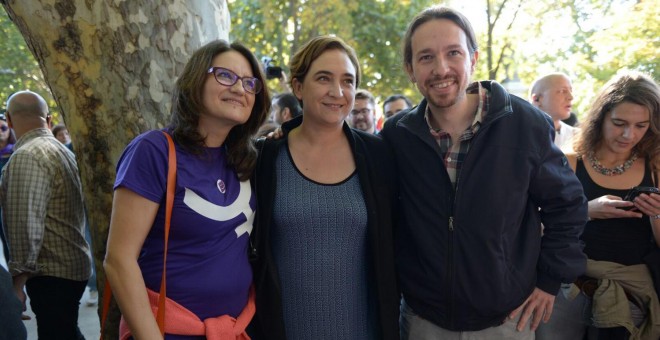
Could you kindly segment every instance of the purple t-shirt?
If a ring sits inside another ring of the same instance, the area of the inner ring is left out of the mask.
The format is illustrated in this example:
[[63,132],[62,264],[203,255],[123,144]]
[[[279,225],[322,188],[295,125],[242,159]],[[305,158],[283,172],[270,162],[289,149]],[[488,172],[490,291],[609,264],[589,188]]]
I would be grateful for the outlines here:
[[[247,302],[249,287],[252,281],[252,272],[248,261],[247,250],[256,204],[250,181],[240,182],[235,172],[226,162],[226,151],[224,147],[208,148],[200,155],[192,155],[177,145],[177,182],[170,229],[167,262],[167,296],[196,314],[201,320],[227,314],[237,318]],[[167,140],[161,131],[149,131],[135,138],[126,148],[119,161],[114,188],[124,187],[160,205],[153,225],[145,241],[138,260],[146,285],[150,289],[158,293],[162,276],[164,217],[168,152]]]

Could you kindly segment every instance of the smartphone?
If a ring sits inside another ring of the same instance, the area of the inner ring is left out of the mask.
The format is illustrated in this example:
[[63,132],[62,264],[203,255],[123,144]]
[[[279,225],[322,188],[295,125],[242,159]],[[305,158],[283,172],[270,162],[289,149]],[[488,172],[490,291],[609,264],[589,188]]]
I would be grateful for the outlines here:
[[624,200],[628,201],[632,201],[638,196],[643,193],[646,194],[650,194],[654,193],[656,194],[660,194],[660,190],[659,189],[655,187],[638,186],[633,188],[628,192],[624,198]]

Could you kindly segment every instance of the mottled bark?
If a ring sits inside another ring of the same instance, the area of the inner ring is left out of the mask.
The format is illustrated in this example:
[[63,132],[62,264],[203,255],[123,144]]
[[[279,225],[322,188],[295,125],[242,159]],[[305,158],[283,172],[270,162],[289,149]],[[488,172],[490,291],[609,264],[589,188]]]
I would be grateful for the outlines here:
[[[94,258],[101,290],[105,278],[102,266],[110,217],[115,165],[126,144],[144,130],[162,128],[169,121],[170,93],[175,80],[192,52],[202,44],[214,39],[228,39],[229,15],[225,0],[209,1],[168,0],[160,1],[85,0],[2,0],[3,6],[24,37],[29,48],[39,63],[72,137],[83,182],[88,213],[93,238]],[[106,339],[117,338],[118,312],[115,307],[106,327]]]

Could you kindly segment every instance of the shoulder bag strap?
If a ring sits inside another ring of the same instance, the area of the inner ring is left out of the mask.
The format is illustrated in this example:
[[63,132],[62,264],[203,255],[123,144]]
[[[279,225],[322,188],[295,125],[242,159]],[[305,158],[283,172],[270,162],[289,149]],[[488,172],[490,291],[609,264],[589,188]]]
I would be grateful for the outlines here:
[[[170,226],[175,189],[177,167],[176,158],[176,153],[173,140],[167,132],[163,131],[163,133],[166,137],[168,142],[168,168],[166,194],[166,203],[164,233],[164,242],[163,269],[159,296],[157,317],[156,318],[161,334],[164,335],[164,330],[166,291],[166,263]],[[106,276],[104,287],[103,298],[103,307],[101,317],[101,339],[103,339],[103,332],[112,297],[112,290],[109,282]]]
[[167,252],[173,203],[175,194],[176,175],[177,169],[176,154],[173,140],[167,132],[163,131],[168,141],[168,172],[167,183],[166,206],[165,214],[164,237],[163,269],[158,304],[157,322],[162,335],[164,335],[165,313],[166,289],[166,274]]

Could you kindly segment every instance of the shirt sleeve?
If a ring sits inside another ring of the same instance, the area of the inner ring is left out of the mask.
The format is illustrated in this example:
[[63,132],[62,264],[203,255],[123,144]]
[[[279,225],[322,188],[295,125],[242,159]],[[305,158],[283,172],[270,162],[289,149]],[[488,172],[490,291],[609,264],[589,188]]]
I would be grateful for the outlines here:
[[117,166],[117,173],[114,188],[124,187],[156,203],[161,203],[166,190],[166,179],[168,159],[168,147],[166,138],[161,131],[151,131],[137,137],[132,141],[128,145],[121,156]]
[[47,166],[28,153],[17,152],[8,163],[6,173],[8,182],[7,199],[7,205],[3,208],[4,222],[10,246],[10,257],[9,268],[13,276],[23,273],[36,273],[43,267],[37,262],[43,243],[47,207],[52,191],[52,181],[53,175]]

